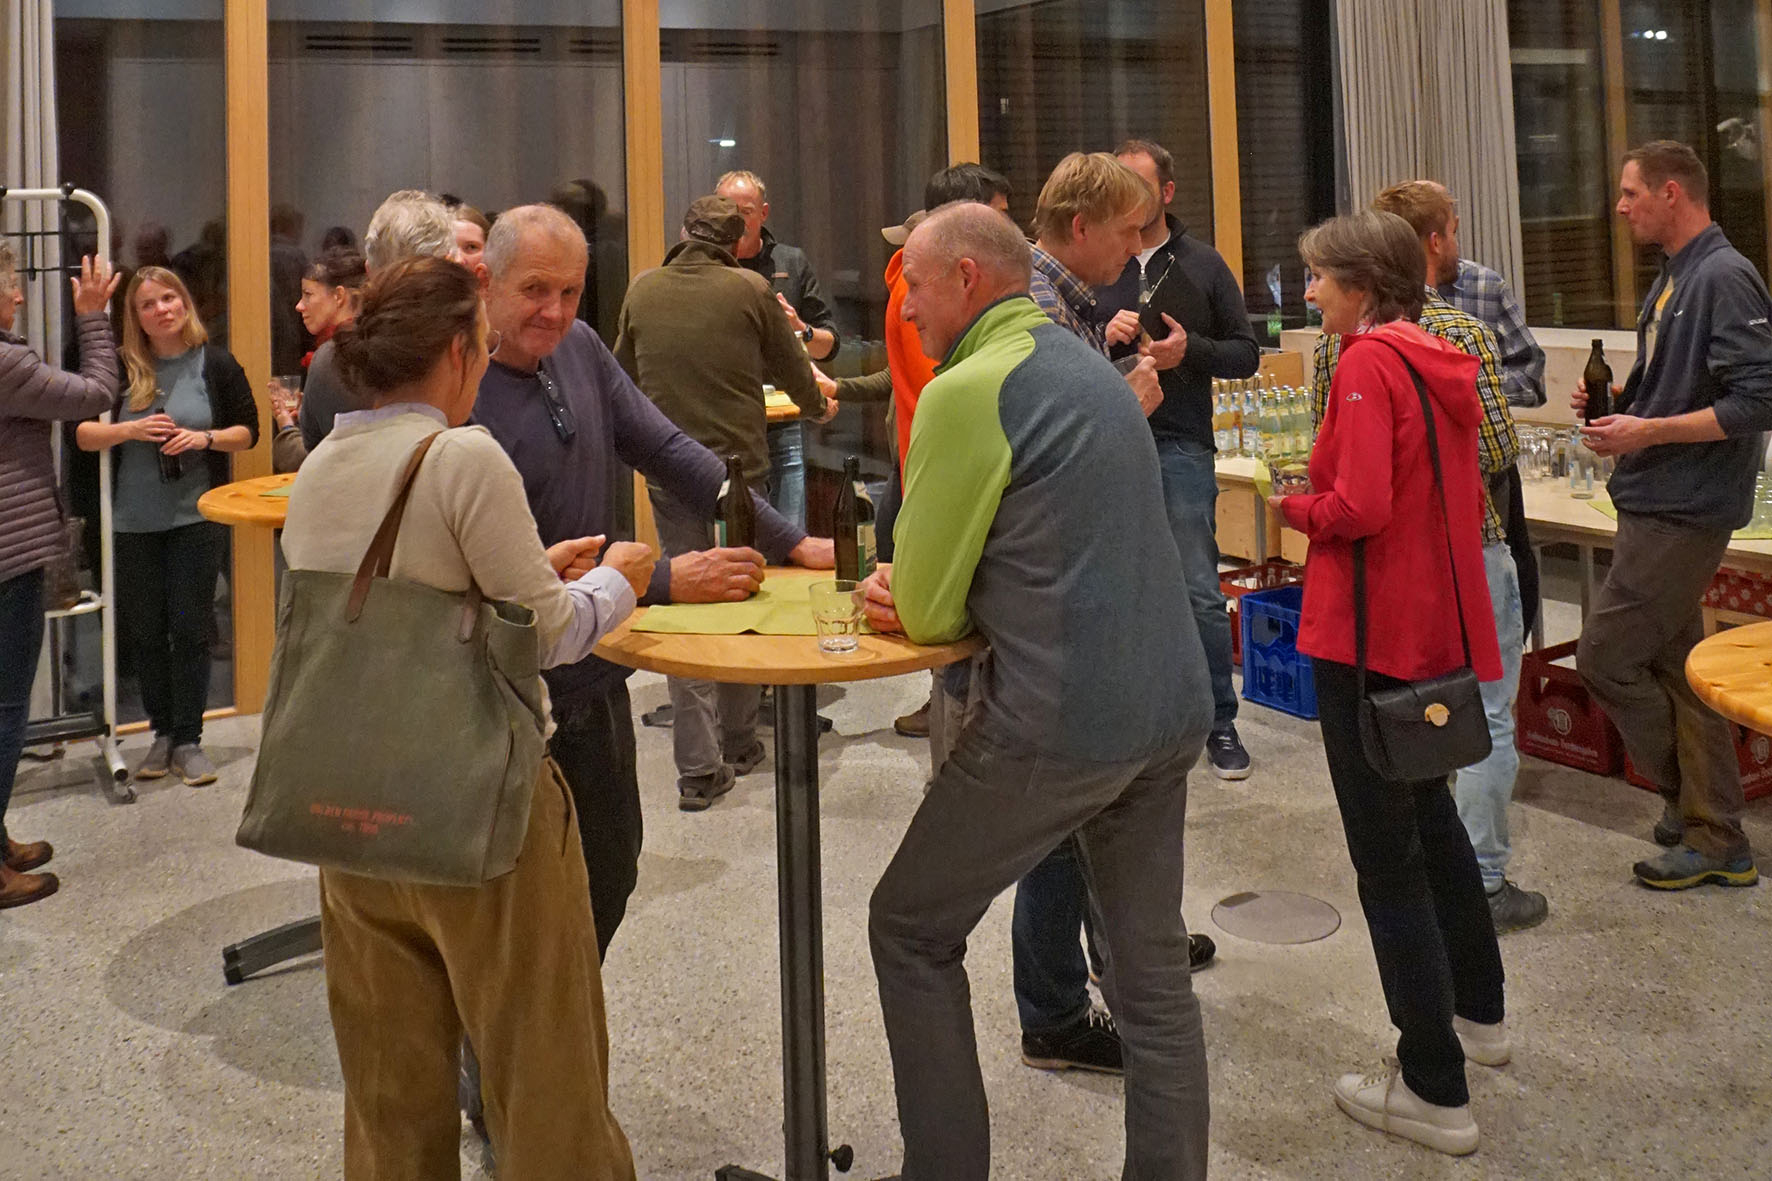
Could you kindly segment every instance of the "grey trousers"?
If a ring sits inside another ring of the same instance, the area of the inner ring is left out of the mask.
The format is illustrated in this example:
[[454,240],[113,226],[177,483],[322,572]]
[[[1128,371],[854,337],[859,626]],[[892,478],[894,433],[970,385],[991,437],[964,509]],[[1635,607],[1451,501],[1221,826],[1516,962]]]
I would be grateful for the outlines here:
[[[673,754],[680,779],[717,773],[724,762],[742,756],[755,742],[761,687],[670,677],[666,683],[673,710]],[[655,484],[648,487],[661,544],[667,557],[709,549],[714,544],[712,523]]]
[[1679,807],[1685,823],[1685,844],[1706,855],[1730,860],[1751,852],[1740,822],[1744,801],[1732,726],[1698,699],[1685,676],[1685,661],[1703,632],[1701,597],[1714,576],[1729,540],[1726,532],[1702,532],[1621,511],[1611,569],[1586,618],[1577,653],[1578,670],[1591,692],[1620,732],[1634,768]]
[[1125,1045],[1126,1181],[1168,1181],[1206,1176],[1209,1097],[1200,1008],[1191,987],[1187,936],[1181,918],[1186,776],[1203,746],[1204,733],[1148,759],[1109,764],[1071,762],[1004,748],[971,724],[958,738],[870,900],[870,940],[892,1059],[907,1181],[985,1181],[990,1163],[988,1108],[980,1070],[964,958],[967,938],[993,901],[1074,832],[1110,950],[1103,989]]

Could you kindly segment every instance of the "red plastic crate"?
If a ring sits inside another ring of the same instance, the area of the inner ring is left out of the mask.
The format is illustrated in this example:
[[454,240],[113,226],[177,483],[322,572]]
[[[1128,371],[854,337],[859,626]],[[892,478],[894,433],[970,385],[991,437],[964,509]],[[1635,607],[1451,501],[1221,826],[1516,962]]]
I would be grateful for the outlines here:
[[1574,641],[1524,653],[1520,686],[1516,706],[1516,742],[1520,752],[1599,775],[1615,775],[1624,761],[1621,736],[1583,684],[1576,670],[1552,662],[1574,655],[1577,645]]
[[[1752,800],[1772,794],[1772,738],[1738,725],[1732,725],[1735,732],[1738,759],[1745,799]],[[1651,791],[1658,790],[1634,770],[1627,757],[1624,764],[1624,774],[1627,781],[1640,788]]]
[[1233,662],[1239,666],[1243,663],[1241,622],[1239,604],[1242,597],[1252,592],[1303,583],[1304,567],[1281,559],[1271,561],[1221,572],[1220,577],[1221,590],[1228,602],[1232,637]]

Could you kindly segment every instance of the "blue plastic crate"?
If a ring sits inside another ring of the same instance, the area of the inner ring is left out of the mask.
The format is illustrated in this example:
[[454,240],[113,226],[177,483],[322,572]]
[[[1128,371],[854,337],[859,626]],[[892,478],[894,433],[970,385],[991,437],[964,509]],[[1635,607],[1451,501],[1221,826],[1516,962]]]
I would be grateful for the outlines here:
[[1243,656],[1243,695],[1246,700],[1307,720],[1317,719],[1317,701],[1311,660],[1299,654],[1296,645],[1302,605],[1303,586],[1291,585],[1244,595],[1241,601],[1241,640]]

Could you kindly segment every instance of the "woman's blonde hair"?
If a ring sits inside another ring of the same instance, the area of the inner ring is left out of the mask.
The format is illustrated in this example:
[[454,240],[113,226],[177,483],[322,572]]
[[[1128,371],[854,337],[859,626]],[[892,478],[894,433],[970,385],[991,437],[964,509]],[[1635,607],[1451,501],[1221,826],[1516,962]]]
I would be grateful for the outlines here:
[[136,311],[135,298],[143,283],[153,282],[176,291],[185,304],[187,317],[181,332],[181,340],[188,349],[205,344],[208,338],[186,285],[176,273],[158,266],[146,266],[137,270],[129,282],[125,297],[125,313],[123,317],[121,351],[127,374],[128,409],[140,413],[151,406],[158,392],[158,383],[152,351]]

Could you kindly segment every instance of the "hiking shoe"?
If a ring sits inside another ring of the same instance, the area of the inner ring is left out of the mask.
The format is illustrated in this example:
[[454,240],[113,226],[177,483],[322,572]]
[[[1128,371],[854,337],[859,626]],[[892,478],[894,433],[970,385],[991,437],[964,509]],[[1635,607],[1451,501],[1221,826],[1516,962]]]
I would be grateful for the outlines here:
[[897,734],[908,737],[927,738],[930,733],[930,723],[929,718],[932,701],[926,700],[922,706],[912,713],[898,717],[894,722],[894,729]]
[[1476,1151],[1480,1134],[1467,1106],[1449,1107],[1431,1104],[1414,1094],[1401,1077],[1400,1064],[1393,1058],[1386,1058],[1384,1069],[1372,1075],[1346,1074],[1333,1087],[1336,1106],[1361,1124],[1407,1139],[1449,1155],[1462,1156]]
[[1239,738],[1233,724],[1211,731],[1206,743],[1206,754],[1214,772],[1219,778],[1227,780],[1240,780],[1248,778],[1251,772],[1251,759]]
[[1647,887],[1665,890],[1681,890],[1711,883],[1735,887],[1753,886],[1759,878],[1751,853],[1727,860],[1710,857],[1686,845],[1682,845],[1654,858],[1636,863],[1632,870],[1640,884]]
[[725,756],[725,762],[731,766],[735,776],[745,776],[756,770],[764,761],[766,757],[765,747],[761,740],[754,739],[748,750],[737,756],[729,755]]
[[707,810],[715,800],[728,793],[733,787],[736,776],[733,767],[723,764],[717,772],[699,776],[682,776],[678,778],[680,812],[698,812]]
[[134,778],[145,780],[157,779],[167,775],[170,768],[172,745],[170,737],[156,736],[145,758],[134,773]]
[[52,859],[54,851],[49,842],[43,841],[22,843],[8,839],[5,852],[4,863],[7,868],[20,873],[31,871],[47,863]]
[[1533,927],[1544,921],[1548,914],[1548,902],[1542,893],[1523,890],[1509,880],[1505,880],[1496,891],[1486,894],[1496,933],[1500,935]]
[[1123,1057],[1121,1040],[1110,1013],[1098,1008],[1093,1009],[1069,1026],[1044,1034],[1022,1034],[1022,1060],[1027,1066],[1047,1070],[1077,1069],[1112,1074],[1123,1074]]
[[1677,799],[1665,801],[1663,815],[1655,824],[1653,830],[1653,839],[1658,845],[1671,848],[1679,846],[1683,842],[1685,828],[1682,811]]
[[217,770],[199,745],[193,743],[174,747],[171,752],[171,766],[185,784],[193,787],[206,785],[215,782],[218,777]]
[[52,873],[35,874],[17,872],[9,868],[0,868],[0,909],[18,907],[42,900],[56,893],[59,887],[59,879]]
[[1188,936],[1189,948],[1189,963],[1191,971],[1198,971],[1213,961],[1216,953],[1216,944],[1208,935],[1190,932]]
[[1506,1065],[1511,1060],[1511,1043],[1503,1021],[1491,1024],[1478,1023],[1455,1016],[1453,1020],[1454,1031],[1467,1059],[1486,1066],[1499,1067]]

